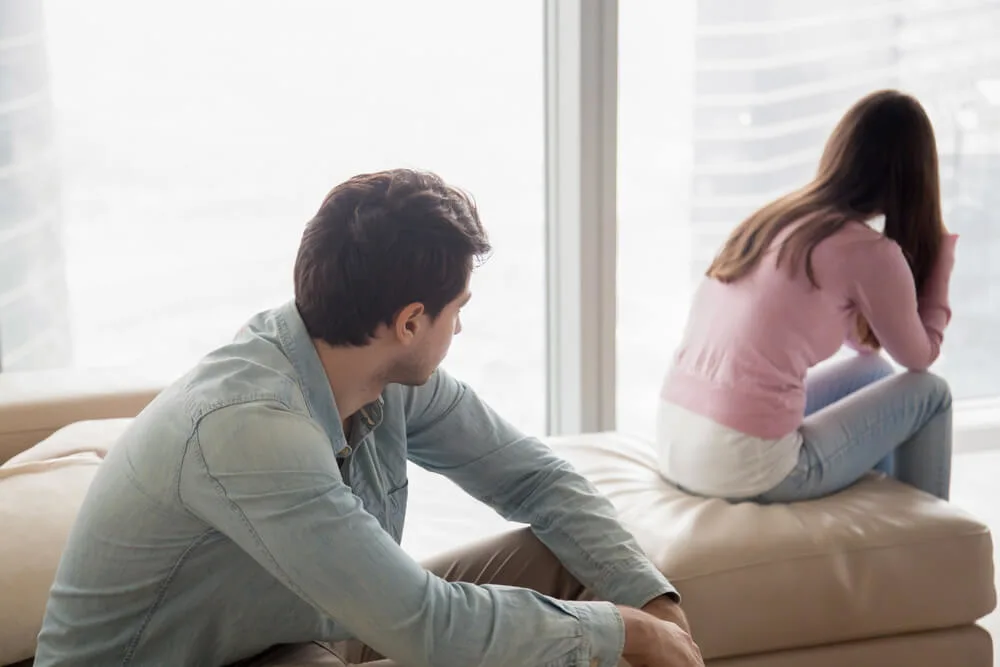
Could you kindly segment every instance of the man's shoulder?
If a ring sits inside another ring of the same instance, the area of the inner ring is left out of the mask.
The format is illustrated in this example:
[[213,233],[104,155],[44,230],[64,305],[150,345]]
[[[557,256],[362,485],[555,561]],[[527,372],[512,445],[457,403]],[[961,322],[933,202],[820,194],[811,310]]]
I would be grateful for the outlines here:
[[182,414],[189,431],[187,447],[195,446],[206,463],[227,466],[247,466],[255,457],[262,465],[268,451],[277,456],[277,449],[287,453],[298,447],[329,449],[322,427],[313,419],[293,367],[280,353],[237,342],[213,352],[176,383],[161,415],[172,421]]
[[279,405],[291,412],[308,415],[308,410],[303,393],[293,366],[277,346],[258,339],[238,340],[221,347],[204,358],[173,386],[175,399],[195,424],[211,414],[222,412],[215,418],[221,418],[232,412],[243,412],[268,405]]
[[300,417],[308,417],[308,409],[290,364],[284,363],[270,351],[235,343],[223,347],[211,353],[160,393],[138,416],[119,442],[136,461],[156,461],[160,465],[182,456],[188,444],[207,420],[223,426],[245,422],[254,414],[290,413]]

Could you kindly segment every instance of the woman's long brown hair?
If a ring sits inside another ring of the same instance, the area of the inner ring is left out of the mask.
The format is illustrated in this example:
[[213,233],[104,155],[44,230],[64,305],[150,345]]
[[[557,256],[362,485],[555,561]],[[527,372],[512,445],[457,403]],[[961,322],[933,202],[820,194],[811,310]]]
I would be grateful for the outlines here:
[[[899,244],[913,274],[919,294],[934,266],[945,230],[942,219],[937,151],[933,128],[922,106],[912,97],[891,89],[870,94],[851,107],[835,128],[826,145],[815,179],[801,189],[775,200],[747,218],[731,234],[705,274],[724,283],[734,282],[752,271],[787,226],[801,222],[782,242],[776,259],[779,266],[786,262],[792,275],[803,268],[813,286],[818,288],[811,261],[815,246],[849,224],[885,216],[884,235]],[[880,344],[866,321],[859,315],[857,335],[862,342],[877,348]]]

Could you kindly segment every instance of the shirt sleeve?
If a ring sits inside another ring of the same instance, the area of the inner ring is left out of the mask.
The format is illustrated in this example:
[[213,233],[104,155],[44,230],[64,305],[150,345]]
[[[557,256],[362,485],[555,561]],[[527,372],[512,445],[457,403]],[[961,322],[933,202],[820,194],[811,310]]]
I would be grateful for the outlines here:
[[443,666],[537,664],[615,666],[624,644],[623,619],[612,604],[559,602],[528,590],[447,582],[426,571],[403,551],[342,481],[330,441],[314,422],[275,403],[259,402],[223,408],[203,418],[189,447],[181,480],[181,496],[188,509],[233,541],[298,596],[382,654],[410,665]]
[[901,365],[911,370],[926,370],[938,358],[945,330],[951,318],[951,311],[948,297],[950,278],[954,264],[956,236],[950,235],[943,240],[940,253],[922,295],[918,298],[912,273],[898,245],[888,240],[880,240],[871,252],[847,265],[851,275],[849,290],[850,297],[859,311],[865,316],[886,352]]
[[448,477],[471,495],[487,504],[507,519],[530,524],[534,532],[576,578],[600,598],[638,608],[664,593],[679,601],[676,590],[645,556],[632,535],[620,525],[613,505],[564,460],[538,439],[525,436],[490,409],[471,389],[440,370],[425,386],[409,389],[405,405],[409,458],[420,466]]

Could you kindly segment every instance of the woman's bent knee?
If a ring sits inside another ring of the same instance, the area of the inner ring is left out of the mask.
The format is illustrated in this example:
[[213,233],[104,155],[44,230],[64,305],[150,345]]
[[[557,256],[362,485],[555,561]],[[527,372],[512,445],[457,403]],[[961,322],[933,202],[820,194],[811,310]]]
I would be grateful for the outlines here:
[[952,406],[952,396],[950,385],[943,377],[927,371],[907,371],[903,376],[904,381],[916,391],[927,397],[928,401],[935,407],[938,412],[950,410]]

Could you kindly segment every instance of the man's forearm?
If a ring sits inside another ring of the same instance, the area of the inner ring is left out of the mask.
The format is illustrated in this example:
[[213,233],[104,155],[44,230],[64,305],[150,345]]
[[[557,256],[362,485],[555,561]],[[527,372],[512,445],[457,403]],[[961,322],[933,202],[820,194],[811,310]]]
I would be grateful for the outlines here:
[[598,596],[616,603],[641,608],[652,600],[665,595],[679,599],[674,588],[649,560],[633,537],[619,522],[613,505],[567,463],[548,452],[548,456],[540,456],[535,474],[542,480],[530,486],[533,490],[512,513],[517,520],[529,522],[538,537],[560,560],[567,569]]
[[477,398],[470,389],[440,370],[424,387],[404,389],[400,398],[407,418],[407,452],[410,459],[426,469],[443,474],[474,497],[494,508],[509,520],[530,524],[535,534],[576,579],[600,598],[622,605],[639,608],[661,595],[676,595],[676,591],[650,561],[618,520],[613,506],[592,485],[539,439],[526,437]]

